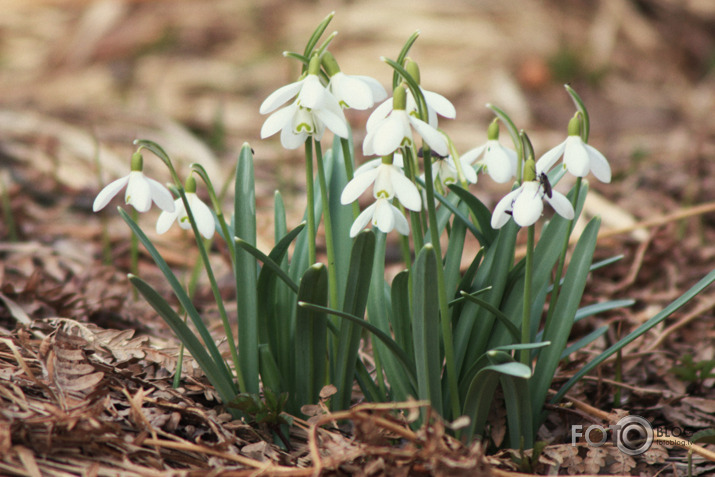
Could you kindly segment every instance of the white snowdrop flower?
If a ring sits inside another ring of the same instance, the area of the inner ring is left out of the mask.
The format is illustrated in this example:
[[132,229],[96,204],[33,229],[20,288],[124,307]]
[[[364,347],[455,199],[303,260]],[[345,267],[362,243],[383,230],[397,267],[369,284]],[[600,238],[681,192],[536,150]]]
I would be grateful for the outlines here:
[[99,192],[93,204],[93,211],[96,212],[102,209],[126,186],[125,203],[131,205],[139,212],[146,212],[150,209],[152,201],[164,211],[174,211],[174,200],[168,189],[155,180],[147,177],[143,173],[143,159],[141,154],[137,152],[132,157],[131,172],[127,175],[110,183]]
[[612,175],[610,166],[605,156],[593,147],[583,142],[580,133],[580,120],[577,113],[569,122],[567,139],[544,154],[536,163],[536,169],[537,173],[548,171],[563,154],[563,163],[568,172],[577,177],[585,177],[591,171],[600,182],[610,183]]
[[[532,226],[541,217],[543,210],[543,201],[546,200],[558,214],[569,220],[574,219],[574,210],[572,205],[564,195],[552,189],[545,174],[540,176],[538,180],[527,180],[518,188],[514,190],[501,199],[496,206],[492,215],[491,226],[495,229],[503,227],[512,216],[517,225],[524,227]],[[530,175],[534,178],[534,163],[531,159],[525,165],[525,176]],[[531,164],[531,175],[526,171]]]
[[490,125],[487,133],[488,139],[486,143],[463,154],[461,159],[471,164],[475,162],[480,156],[484,156],[475,164],[482,166],[494,181],[500,183],[504,183],[509,181],[516,176],[517,162],[517,154],[516,152],[501,145],[498,140],[499,132],[499,126],[496,119]]
[[[213,237],[215,230],[215,220],[211,209],[196,195],[196,182],[193,176],[189,176],[186,181],[185,190],[186,199],[195,221],[198,229],[201,235],[208,239]],[[161,213],[157,221],[156,230],[158,234],[164,234],[170,227],[176,221],[182,229],[191,230],[191,224],[183,202],[180,197],[174,201],[175,208],[173,212],[169,212],[165,211]]]

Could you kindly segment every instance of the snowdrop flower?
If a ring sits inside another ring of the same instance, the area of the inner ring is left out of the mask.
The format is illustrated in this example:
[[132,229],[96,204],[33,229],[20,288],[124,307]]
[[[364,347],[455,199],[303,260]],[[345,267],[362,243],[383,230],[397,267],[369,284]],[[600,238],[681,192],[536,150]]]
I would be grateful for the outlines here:
[[[260,113],[265,114],[273,112],[265,121],[261,130],[261,137],[265,138],[281,131],[281,144],[288,149],[294,149],[302,145],[309,136],[314,136],[317,140],[321,139],[326,127],[338,136],[347,138],[349,134],[347,122],[339,102],[323,85],[318,75],[320,68],[319,58],[314,56],[310,64],[308,73],[305,78],[280,88],[267,97],[260,107]],[[295,96],[295,101],[290,105],[282,109],[274,111]]]
[[[212,238],[215,230],[215,221],[211,209],[196,195],[196,182],[191,174],[186,180],[185,189],[185,195],[198,229],[201,235],[208,239]],[[190,230],[192,227],[182,200],[183,199],[179,198],[174,201],[174,212],[163,211],[159,217],[156,226],[156,230],[158,234],[164,234],[176,220],[182,229]]]
[[396,197],[404,207],[414,211],[421,211],[421,201],[419,192],[414,183],[407,178],[401,168],[393,163],[393,156],[386,156],[379,160],[374,160],[367,163],[356,170],[354,177],[345,187],[341,196],[341,203],[345,205],[354,202],[369,186],[373,184],[373,194],[376,198],[381,197],[389,199]]
[[465,153],[460,158],[470,164],[483,155],[483,159],[475,163],[482,166],[495,182],[502,183],[508,182],[516,175],[517,161],[517,156],[516,152],[501,145],[498,140],[499,132],[498,120],[496,118],[489,126],[487,135],[488,139],[486,143]]
[[398,208],[393,205],[387,197],[381,196],[375,196],[376,202],[371,205],[362,212],[355,220],[350,230],[350,237],[354,237],[371,221],[382,233],[388,233],[396,228],[401,235],[409,235],[409,226],[406,219]]
[[412,132],[413,127],[428,145],[438,154],[442,156],[448,155],[448,145],[442,134],[437,131],[434,127],[410,114],[405,110],[406,104],[406,89],[399,85],[394,91],[393,98],[393,109],[384,117],[367,129],[367,134],[363,143],[363,154],[368,155],[376,155],[385,156],[391,154],[402,146],[410,146],[414,144]]
[[495,230],[505,226],[511,215],[518,226],[525,227],[533,225],[540,217],[543,211],[543,200],[547,201],[559,215],[570,220],[574,218],[574,210],[572,205],[564,195],[552,189],[545,174],[540,174],[538,180],[535,175],[535,166],[532,158],[525,165],[524,178],[530,177],[530,180],[525,180],[519,188],[512,191],[499,201],[492,214],[491,225]]
[[544,154],[537,162],[536,168],[537,172],[548,171],[563,154],[563,165],[573,176],[584,177],[591,171],[600,182],[611,183],[611,171],[609,163],[602,153],[593,147],[583,142],[580,133],[580,120],[578,112],[569,122],[567,139]]
[[[428,111],[428,124],[436,129],[438,126],[438,115],[450,119],[456,118],[456,110],[452,103],[445,97],[435,92],[425,90],[420,85],[420,90],[424,96]],[[375,110],[368,120],[366,128],[369,132],[379,121],[387,116],[393,108],[393,99],[390,98],[375,109]],[[406,109],[408,113],[417,116],[418,112],[418,105],[409,89],[406,95]],[[416,62],[408,60],[406,68],[418,85],[420,84],[420,78],[419,69]]]
[[143,173],[143,156],[137,151],[131,158],[131,172],[127,175],[110,183],[99,192],[93,204],[93,211],[96,212],[104,208],[119,191],[126,186],[125,203],[131,205],[139,212],[146,212],[150,209],[152,201],[164,211],[174,211],[174,202],[171,193],[157,181],[147,177]]
[[337,100],[341,107],[361,110],[365,110],[371,108],[375,102],[384,100],[387,96],[385,89],[378,81],[368,76],[356,75],[347,75],[341,72],[336,60],[330,52],[325,52],[322,57],[322,63],[330,77],[328,89]]

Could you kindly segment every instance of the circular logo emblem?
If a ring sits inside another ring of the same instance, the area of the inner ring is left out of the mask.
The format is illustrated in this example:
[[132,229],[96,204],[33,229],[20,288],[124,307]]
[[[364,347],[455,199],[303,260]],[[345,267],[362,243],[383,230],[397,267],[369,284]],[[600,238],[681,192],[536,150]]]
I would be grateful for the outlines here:
[[618,449],[625,454],[633,456],[642,454],[650,448],[653,442],[654,436],[653,430],[650,424],[645,418],[638,416],[630,415],[619,420],[616,427],[615,438]]

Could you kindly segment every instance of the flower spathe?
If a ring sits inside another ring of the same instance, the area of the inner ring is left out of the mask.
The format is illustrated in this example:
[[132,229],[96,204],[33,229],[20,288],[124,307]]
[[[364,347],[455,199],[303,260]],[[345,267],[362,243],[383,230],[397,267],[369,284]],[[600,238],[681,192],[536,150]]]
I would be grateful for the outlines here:
[[511,216],[520,227],[527,227],[533,225],[541,217],[543,210],[543,200],[545,199],[559,215],[570,220],[574,218],[574,210],[572,205],[564,195],[552,189],[550,198],[546,193],[543,186],[538,180],[524,182],[520,187],[514,190],[501,199],[493,211],[491,222],[492,228],[499,229],[507,223]]
[[409,226],[406,219],[398,208],[393,205],[387,197],[376,197],[376,201],[362,212],[355,220],[350,230],[350,237],[354,237],[371,222],[375,226],[383,233],[388,233],[395,228],[401,235],[409,235]]
[[[186,191],[185,195],[200,234],[207,239],[213,238],[215,229],[215,220],[211,210],[195,193]],[[169,212],[165,211],[161,213],[157,221],[156,230],[158,234],[164,234],[176,220],[182,229],[191,230],[191,224],[182,199],[179,198],[174,201],[175,208],[173,212]]]
[[96,212],[104,208],[111,200],[115,196],[126,186],[125,199],[125,203],[131,205],[139,212],[146,212],[150,209],[152,201],[161,209],[167,211],[174,211],[174,201],[170,192],[161,184],[155,180],[145,176],[141,170],[132,170],[128,175],[114,181],[109,184],[102,189],[97,196],[93,204],[93,211]]
[[548,151],[537,161],[536,165],[537,173],[544,171],[548,171],[563,154],[564,166],[572,175],[579,177],[585,177],[591,171],[599,181],[606,183],[610,183],[611,179],[611,168],[605,156],[596,149],[588,144],[584,143],[581,137],[577,135],[569,135],[565,141]]

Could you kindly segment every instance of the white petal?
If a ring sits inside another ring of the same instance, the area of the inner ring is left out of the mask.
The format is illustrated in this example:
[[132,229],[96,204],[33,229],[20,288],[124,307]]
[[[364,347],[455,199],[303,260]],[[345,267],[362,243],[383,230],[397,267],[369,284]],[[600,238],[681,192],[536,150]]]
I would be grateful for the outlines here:
[[536,163],[536,173],[538,176],[542,172],[548,172],[565,151],[566,141],[564,141],[547,152],[543,155],[539,159]]
[[405,235],[409,235],[409,225],[406,219],[398,208],[391,204],[389,204],[391,208],[394,217],[395,223],[395,228],[400,234]]
[[512,203],[518,195],[522,193],[522,188],[518,188],[505,196],[498,202],[492,214],[491,225],[493,229],[499,229],[508,222],[510,215],[506,212],[512,211]]
[[308,134],[305,132],[297,133],[299,134],[294,133],[291,127],[284,127],[281,132],[280,140],[282,145],[287,149],[296,149],[303,145],[308,137]]
[[391,178],[396,197],[405,208],[415,211],[420,211],[422,208],[422,203],[420,195],[416,185],[400,172],[392,172]]
[[325,96],[329,94],[326,89],[322,84],[319,77],[313,74],[309,74],[304,80],[302,87],[298,96],[298,102],[300,106],[312,109],[322,107],[325,100]]
[[162,210],[170,212],[174,211],[174,198],[167,188],[157,181],[147,177],[151,192],[151,197],[154,202]]
[[543,211],[543,200],[539,182],[533,181],[527,181],[522,186],[522,193],[518,196],[514,202],[513,211],[513,216],[515,221],[519,226],[524,227],[533,225],[540,217]]
[[[378,167],[382,164],[382,158],[378,158],[366,162],[359,167],[355,170],[354,175],[355,176],[362,174],[370,170],[374,169]],[[393,164],[395,161],[393,158]]]
[[357,77],[348,76],[342,73],[336,73],[330,80],[331,91],[341,105],[358,110],[364,110],[372,107],[374,103],[372,90],[367,82]]
[[485,143],[484,145],[477,147],[466,152],[460,156],[460,160],[464,163],[465,162],[471,164],[483,153],[487,146]]
[[465,178],[467,182],[472,184],[477,183],[478,179],[477,174],[474,168],[471,164],[471,162],[464,161],[462,157],[460,157],[460,166]]
[[438,114],[446,118],[453,119],[456,117],[456,110],[452,103],[446,98],[440,94],[422,89],[422,93],[424,94],[426,102],[429,108],[433,109]]
[[378,199],[376,203],[376,208],[373,217],[373,225],[376,225],[381,232],[388,233],[393,230],[395,223],[395,217],[391,208],[390,207],[391,205],[387,199]]
[[547,196],[545,197],[547,201],[558,214],[567,219],[570,220],[574,218],[574,210],[572,205],[570,201],[562,194],[556,191],[552,191],[552,197],[550,198]]
[[313,112],[333,133],[343,138],[348,138],[349,132],[347,125],[347,122],[342,112],[338,115],[326,109],[314,109]]
[[125,187],[129,180],[129,175],[128,175],[111,182],[102,189],[97,196],[93,204],[93,211],[96,212],[102,209],[110,202],[113,197],[117,195],[122,188]]
[[605,183],[611,183],[611,168],[605,156],[592,146],[586,144],[586,149],[590,159],[590,167],[591,171],[598,180]]
[[294,102],[294,104],[275,112],[268,117],[261,128],[261,138],[264,139],[271,136],[282,129],[291,125],[293,117],[297,110],[298,106]]
[[585,177],[588,173],[590,169],[589,164],[589,156],[587,151],[581,138],[577,136],[569,136],[566,141],[564,155],[564,163],[571,174],[577,177]]
[[368,76],[360,75],[354,75],[351,77],[359,79],[368,85],[371,91],[373,103],[382,101],[387,98],[387,93],[385,89],[380,82],[373,78]]
[[438,154],[442,156],[447,156],[449,151],[447,143],[443,135],[438,131],[428,124],[414,117],[409,116],[409,120],[412,125],[417,131],[426,143]]
[[486,167],[487,172],[494,181],[498,183],[504,183],[509,181],[515,175],[516,163],[516,153],[502,146],[495,139],[487,143],[487,149],[484,156],[483,163]]
[[208,239],[212,238],[215,231],[215,221],[211,209],[195,194],[187,194],[187,198],[198,229],[201,235]]
[[394,111],[391,115],[382,122],[374,132],[374,136],[372,143],[374,154],[382,156],[390,154],[399,148],[406,137],[411,143],[412,139],[411,132],[408,126],[405,111]]
[[273,111],[285,103],[299,93],[305,80],[301,80],[284,86],[270,94],[263,102],[260,107],[259,112],[262,114],[266,114]]
[[366,123],[366,131],[369,132],[383,120],[389,115],[393,108],[393,98],[389,98],[382,103],[376,108],[372,112]]
[[354,237],[369,223],[373,216],[377,203],[374,203],[364,210],[355,220],[350,230],[350,237]]
[[125,194],[125,203],[132,205],[138,212],[145,212],[149,210],[151,205],[151,189],[148,181],[141,171],[132,171],[129,175],[129,180]]
[[173,212],[163,211],[159,216],[156,226],[156,231],[158,234],[162,234],[166,232],[171,226],[174,222],[179,214],[185,214],[183,204],[181,198],[175,200],[175,208]]
[[368,170],[358,175],[356,174],[352,180],[346,185],[341,195],[341,203],[345,205],[353,202],[358,199],[374,181],[378,173],[378,169],[371,169],[373,170]]

